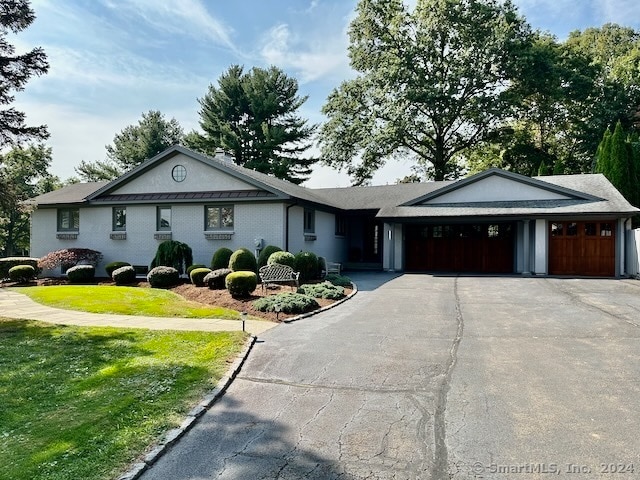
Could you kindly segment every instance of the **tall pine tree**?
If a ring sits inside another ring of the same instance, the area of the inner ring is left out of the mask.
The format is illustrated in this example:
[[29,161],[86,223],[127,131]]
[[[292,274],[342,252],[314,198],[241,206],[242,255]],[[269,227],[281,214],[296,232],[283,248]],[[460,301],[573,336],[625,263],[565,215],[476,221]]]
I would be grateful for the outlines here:
[[[7,41],[7,36],[9,32],[17,33],[27,28],[35,20],[35,14],[31,8],[28,0],[1,0],[0,5],[0,105],[4,106],[9,105],[15,100],[12,92],[22,91],[31,77],[45,74],[49,67],[45,53],[41,48],[35,48],[25,53],[16,54],[16,48]],[[0,109],[0,148],[11,144],[18,145],[27,140],[41,140],[48,137],[46,126],[29,127],[25,123],[25,114],[13,108]]]
[[311,146],[311,139],[316,129],[316,125],[310,125],[298,114],[298,110],[308,98],[298,96],[298,82],[273,65],[268,69],[254,68],[246,74],[241,66],[233,65],[219,78],[217,87],[211,84],[206,95],[199,100],[202,134],[193,132],[186,136],[185,143],[189,147],[211,155],[219,148],[232,152],[237,164],[299,184],[306,180],[311,171],[311,165],[318,160],[304,154]]
[[639,169],[637,168],[638,162],[635,153],[638,150],[634,146],[630,136],[625,132],[620,121],[618,121],[612,134],[608,128],[605,132],[603,139],[598,147],[596,155],[595,172],[604,174],[627,200],[634,205],[640,204],[640,196],[638,190],[638,186],[640,183]]

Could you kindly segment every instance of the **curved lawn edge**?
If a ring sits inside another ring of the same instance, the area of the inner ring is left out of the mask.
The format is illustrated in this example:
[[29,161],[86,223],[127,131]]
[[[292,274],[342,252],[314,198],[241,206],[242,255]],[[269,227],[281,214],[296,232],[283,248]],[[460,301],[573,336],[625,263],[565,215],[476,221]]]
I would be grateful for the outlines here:
[[223,307],[215,307],[188,300],[176,293],[166,290],[119,286],[61,285],[59,286],[43,286],[15,289],[11,290],[25,295],[35,302],[54,308],[92,313],[103,314],[175,318],[196,318],[241,320],[241,312]]
[[358,290],[356,282],[352,282],[353,289],[351,293],[347,296],[331,304],[321,308],[283,320],[282,323],[290,323],[319,314],[325,311],[329,310],[338,306],[350,299],[357,294]]

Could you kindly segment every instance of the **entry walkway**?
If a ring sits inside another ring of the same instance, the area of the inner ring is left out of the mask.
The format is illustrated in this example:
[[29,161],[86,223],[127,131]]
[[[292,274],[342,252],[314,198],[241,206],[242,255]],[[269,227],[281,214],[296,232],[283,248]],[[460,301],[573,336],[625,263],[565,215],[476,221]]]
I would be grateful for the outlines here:
[[[56,324],[86,326],[103,326],[127,328],[144,328],[156,330],[187,330],[210,331],[237,331],[242,329],[242,322],[237,320],[207,319],[164,317],[133,316],[129,315],[101,314],[59,309],[46,306],[33,301],[27,296],[6,288],[0,288],[0,317],[37,320]],[[254,335],[258,335],[278,325],[269,321],[245,320],[245,330]]]

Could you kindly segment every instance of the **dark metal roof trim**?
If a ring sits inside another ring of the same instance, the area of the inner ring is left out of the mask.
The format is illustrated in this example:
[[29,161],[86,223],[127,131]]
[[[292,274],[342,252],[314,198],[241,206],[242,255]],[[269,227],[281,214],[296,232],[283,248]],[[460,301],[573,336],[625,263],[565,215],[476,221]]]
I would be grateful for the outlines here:
[[191,200],[239,199],[278,198],[276,194],[262,190],[244,190],[240,191],[221,191],[199,192],[154,193],[134,194],[122,194],[104,195],[94,198],[91,203],[119,203],[145,201]]

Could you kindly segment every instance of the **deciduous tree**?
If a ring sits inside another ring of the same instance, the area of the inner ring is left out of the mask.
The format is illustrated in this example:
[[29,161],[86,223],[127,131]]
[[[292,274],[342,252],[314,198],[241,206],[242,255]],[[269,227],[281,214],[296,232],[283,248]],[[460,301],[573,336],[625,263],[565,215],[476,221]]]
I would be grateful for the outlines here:
[[402,0],[361,0],[357,7],[357,16],[351,24],[349,53],[352,67],[360,74],[355,79],[347,81],[331,93],[323,110],[329,119],[321,129],[322,159],[329,165],[347,170],[357,184],[367,180],[390,157],[408,154],[418,162],[432,164],[432,177],[438,181],[447,178],[455,155],[478,144],[511,113],[510,81],[515,73],[516,60],[530,38],[530,29],[511,3],[494,0],[418,0],[414,11],[409,11]]

